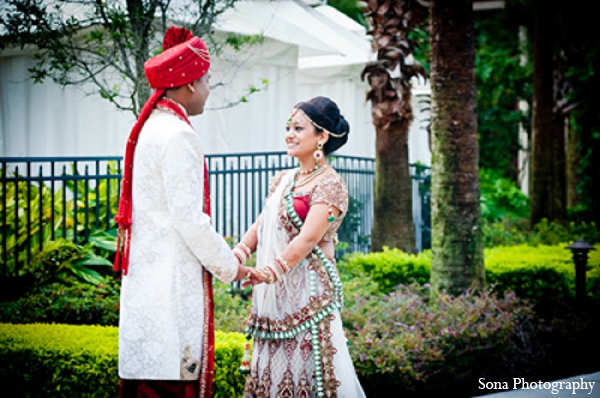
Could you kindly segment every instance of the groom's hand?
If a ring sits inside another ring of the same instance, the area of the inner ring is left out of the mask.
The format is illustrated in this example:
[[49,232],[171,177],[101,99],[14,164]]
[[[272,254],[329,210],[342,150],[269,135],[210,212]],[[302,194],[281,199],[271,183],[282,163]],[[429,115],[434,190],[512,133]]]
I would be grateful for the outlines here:
[[242,265],[239,265],[237,274],[235,279],[234,282],[237,281],[247,278],[248,278],[252,269],[252,268],[247,267]]
[[245,281],[242,285],[244,287],[251,285],[256,285],[262,283],[263,283],[267,280],[254,268],[245,267],[249,270],[249,273],[247,277],[249,281]]

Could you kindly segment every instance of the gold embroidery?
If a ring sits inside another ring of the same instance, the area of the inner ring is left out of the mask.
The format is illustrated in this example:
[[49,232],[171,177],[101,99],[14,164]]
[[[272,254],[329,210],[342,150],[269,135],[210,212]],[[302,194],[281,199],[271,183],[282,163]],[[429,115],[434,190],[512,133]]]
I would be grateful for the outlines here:
[[266,367],[260,379],[256,392],[256,398],[270,398],[271,380],[271,375],[270,366]]
[[342,384],[335,377],[335,369],[333,362],[334,355],[337,353],[337,349],[333,346],[332,342],[331,323],[335,317],[333,315],[329,315],[326,319],[319,324],[321,339],[321,353],[325,396],[329,398],[337,398],[337,388]]
[[257,396],[254,394],[257,389],[258,383],[258,375],[255,369],[251,374],[247,377],[245,385],[243,398],[254,398]]
[[311,319],[320,311],[334,303],[336,297],[333,284],[326,270],[317,257],[311,254],[309,257],[309,269],[314,270],[317,274],[323,287],[323,293],[317,297],[310,297],[308,303],[292,314],[284,314],[283,319],[275,318],[258,317],[253,310],[245,324],[258,331],[273,332],[286,332]]
[[294,398],[294,385],[292,372],[288,369],[284,374],[281,383],[278,385],[278,389],[276,398]]
[[196,48],[189,44],[188,43],[187,47],[204,61],[209,63],[210,61],[210,57],[208,51],[203,49]]
[[202,268],[203,289],[204,301],[203,334],[202,338],[203,344],[203,348],[201,362],[201,366],[199,396],[203,397],[207,395],[207,389],[211,387],[206,384],[206,373],[208,372],[209,330],[210,311],[208,303],[210,302],[209,291],[212,281],[210,273],[204,268]]
[[311,386],[307,376],[306,371],[303,371],[299,380],[296,398],[310,398],[311,396]]

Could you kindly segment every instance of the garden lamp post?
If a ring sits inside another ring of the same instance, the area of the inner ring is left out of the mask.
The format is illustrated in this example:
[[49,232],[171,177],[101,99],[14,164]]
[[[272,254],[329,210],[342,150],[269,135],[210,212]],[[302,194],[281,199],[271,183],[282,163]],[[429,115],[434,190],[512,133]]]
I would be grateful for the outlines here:
[[570,245],[564,248],[566,249],[570,249],[572,253],[575,266],[576,298],[577,302],[581,304],[584,300],[586,295],[586,275],[588,256],[588,251],[596,249],[582,239],[578,239]]

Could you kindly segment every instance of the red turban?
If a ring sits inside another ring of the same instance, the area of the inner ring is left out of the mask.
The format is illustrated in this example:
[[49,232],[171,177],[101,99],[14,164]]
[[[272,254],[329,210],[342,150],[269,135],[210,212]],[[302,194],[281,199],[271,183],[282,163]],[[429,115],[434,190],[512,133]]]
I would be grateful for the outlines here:
[[[151,87],[155,89],[165,89],[177,87],[190,83],[198,79],[208,72],[210,65],[210,57],[205,43],[199,38],[191,35],[186,29],[183,33],[173,27],[168,30],[163,44],[164,52],[148,60],[144,65],[146,76]],[[176,45],[178,39],[187,40]]]
[[208,72],[210,65],[210,57],[206,45],[200,38],[193,36],[191,32],[184,28],[170,27],[165,34],[162,53],[149,59],[144,65],[146,76],[151,87],[156,89],[144,105],[127,141],[121,193],[118,210],[115,220],[118,225],[118,235],[117,252],[115,258],[115,270],[122,271],[127,274],[129,258],[129,246],[132,217],[132,192],[133,162],[135,150],[140,132],[144,124],[163,95],[166,89],[182,86],[193,82]]

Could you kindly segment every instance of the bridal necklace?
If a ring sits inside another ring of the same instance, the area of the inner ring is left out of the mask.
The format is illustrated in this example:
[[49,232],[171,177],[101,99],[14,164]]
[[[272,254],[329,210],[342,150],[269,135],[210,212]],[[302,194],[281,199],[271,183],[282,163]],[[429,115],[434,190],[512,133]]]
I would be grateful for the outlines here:
[[323,165],[309,170],[301,170],[297,173],[296,177],[300,176],[296,181],[294,185],[295,188],[301,187],[306,185],[312,181],[320,175],[324,173],[324,172],[328,167],[328,162]]

